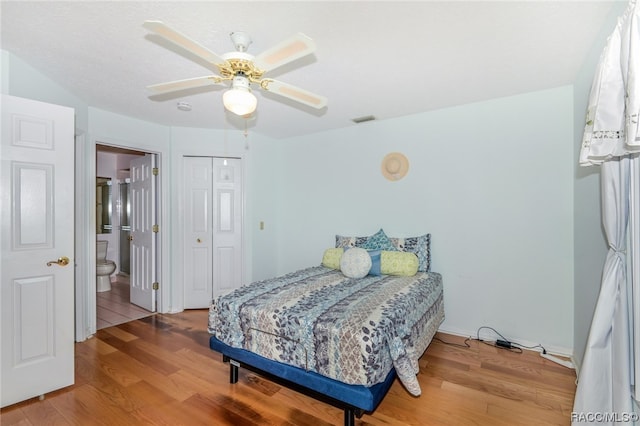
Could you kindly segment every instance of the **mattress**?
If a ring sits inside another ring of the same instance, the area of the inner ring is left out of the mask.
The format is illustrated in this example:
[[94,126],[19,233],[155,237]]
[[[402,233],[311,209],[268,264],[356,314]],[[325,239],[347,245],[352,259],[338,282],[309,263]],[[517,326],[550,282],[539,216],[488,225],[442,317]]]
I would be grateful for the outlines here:
[[265,358],[303,369],[348,384],[370,386],[384,382],[392,368],[411,395],[420,395],[421,391],[416,376],[418,372],[418,361],[444,318],[442,282],[441,275],[433,272],[419,272],[413,276],[368,276],[356,279],[346,277],[339,271],[319,265],[242,287],[213,301],[209,313],[209,332],[220,341],[232,347],[248,350]]

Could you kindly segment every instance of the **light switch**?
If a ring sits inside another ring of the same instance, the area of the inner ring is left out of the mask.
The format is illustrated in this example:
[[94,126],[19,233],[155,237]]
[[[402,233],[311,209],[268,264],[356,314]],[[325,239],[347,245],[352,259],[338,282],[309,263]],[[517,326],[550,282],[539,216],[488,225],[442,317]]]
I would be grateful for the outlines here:
[[260,230],[264,230],[264,221],[260,221],[260,222],[259,226]]

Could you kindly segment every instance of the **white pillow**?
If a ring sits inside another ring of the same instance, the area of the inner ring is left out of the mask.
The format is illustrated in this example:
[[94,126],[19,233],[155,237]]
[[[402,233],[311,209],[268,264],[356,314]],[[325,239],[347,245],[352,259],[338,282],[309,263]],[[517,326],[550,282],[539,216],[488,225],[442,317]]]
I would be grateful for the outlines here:
[[371,269],[372,263],[371,258],[366,250],[362,248],[352,248],[345,251],[340,260],[340,269],[344,275],[350,278],[361,278],[367,275]]

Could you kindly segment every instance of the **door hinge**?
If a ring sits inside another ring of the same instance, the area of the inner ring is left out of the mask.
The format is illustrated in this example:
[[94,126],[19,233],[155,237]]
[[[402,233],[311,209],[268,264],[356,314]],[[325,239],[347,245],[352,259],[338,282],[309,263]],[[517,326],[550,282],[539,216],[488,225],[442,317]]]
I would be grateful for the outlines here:
[[154,233],[158,233],[159,231],[159,225],[153,225],[152,230]]
[[152,174],[155,176],[157,176],[159,173],[159,169],[156,167],[155,166],[152,170]]
[[159,288],[159,284],[158,282],[154,282],[152,285],[152,289],[154,290],[158,290]]

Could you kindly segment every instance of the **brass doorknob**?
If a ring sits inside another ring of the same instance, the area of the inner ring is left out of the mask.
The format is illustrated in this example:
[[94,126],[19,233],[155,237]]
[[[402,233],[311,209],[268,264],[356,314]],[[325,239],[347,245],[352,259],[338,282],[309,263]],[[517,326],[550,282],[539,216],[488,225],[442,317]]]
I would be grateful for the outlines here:
[[199,238],[197,238],[197,243],[201,243],[201,239]]
[[69,258],[65,256],[63,256],[54,261],[50,261],[45,264],[49,267],[53,265],[51,264],[57,264],[60,266],[65,266],[69,264]]

